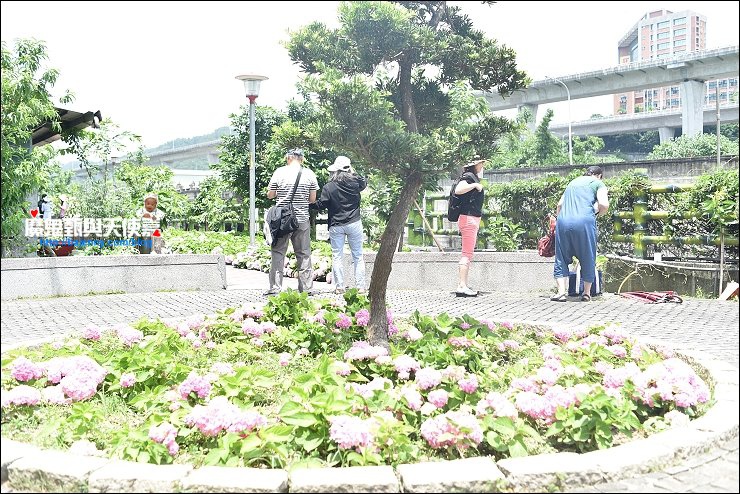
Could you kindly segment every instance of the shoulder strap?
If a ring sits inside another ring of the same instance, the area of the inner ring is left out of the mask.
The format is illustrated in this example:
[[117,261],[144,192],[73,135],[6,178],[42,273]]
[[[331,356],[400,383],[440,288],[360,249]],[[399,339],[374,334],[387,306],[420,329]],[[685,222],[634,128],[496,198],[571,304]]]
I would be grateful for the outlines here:
[[292,204],[293,199],[296,191],[299,184],[302,172],[302,167],[300,167],[299,170],[295,183],[288,201],[289,204]]

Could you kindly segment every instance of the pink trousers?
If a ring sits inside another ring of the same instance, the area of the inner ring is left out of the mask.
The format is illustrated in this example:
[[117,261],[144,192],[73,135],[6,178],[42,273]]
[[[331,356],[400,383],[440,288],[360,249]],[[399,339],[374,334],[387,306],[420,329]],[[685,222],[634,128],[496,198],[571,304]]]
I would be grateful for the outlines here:
[[477,240],[477,234],[480,226],[481,218],[479,217],[464,215],[460,215],[458,222],[459,231],[462,237],[462,247],[461,258],[459,262],[460,265],[469,265],[472,261],[473,255]]

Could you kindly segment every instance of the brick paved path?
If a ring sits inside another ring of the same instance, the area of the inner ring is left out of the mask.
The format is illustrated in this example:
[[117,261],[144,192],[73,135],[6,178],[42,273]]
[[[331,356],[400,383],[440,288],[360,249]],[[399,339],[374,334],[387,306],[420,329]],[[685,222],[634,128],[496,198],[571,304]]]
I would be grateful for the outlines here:
[[[475,298],[457,298],[451,293],[432,291],[389,291],[388,301],[395,314],[409,314],[415,310],[429,314],[443,312],[454,315],[469,314],[475,317],[486,317],[500,320],[527,321],[576,325],[596,324],[609,321],[618,323],[634,334],[652,337],[706,352],[738,366],[738,303],[693,299],[687,300],[682,304],[648,304],[611,295],[596,298],[589,305],[572,299],[567,303],[552,302],[543,294],[488,293]],[[5,344],[82,329],[85,324],[111,325],[115,323],[130,322],[144,316],[166,318],[206,313],[245,302],[265,301],[256,288],[206,292],[169,292],[32,299],[2,302],[1,342]]]
[[[389,291],[388,300],[395,314],[409,314],[415,310],[429,314],[443,312],[453,315],[469,314],[475,317],[485,317],[502,320],[540,322],[555,324],[584,325],[610,321],[617,323],[634,334],[648,336],[676,345],[706,352],[738,366],[738,303],[695,299],[687,300],[682,304],[647,304],[610,295],[597,298],[590,304],[577,302],[573,299],[567,303],[550,302],[545,294],[486,293],[476,298],[456,298],[451,292],[419,291]],[[246,302],[265,301],[260,291],[266,284],[261,273],[241,275],[240,283],[231,283],[231,290],[208,292],[168,292],[57,298],[0,302],[2,345],[11,344],[81,329],[87,324],[110,325],[122,322],[130,322],[144,316],[166,318],[205,313]],[[721,448],[664,471],[621,482],[605,484],[580,490],[580,492],[738,492],[738,440],[737,436]]]

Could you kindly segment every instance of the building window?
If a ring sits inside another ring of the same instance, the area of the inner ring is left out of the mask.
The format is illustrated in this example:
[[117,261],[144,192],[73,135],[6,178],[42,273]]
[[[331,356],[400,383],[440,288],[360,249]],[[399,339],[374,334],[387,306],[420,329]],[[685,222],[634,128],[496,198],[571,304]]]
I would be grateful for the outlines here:
[[670,32],[666,31],[667,32],[662,32],[657,34],[657,39],[666,39],[670,37]]
[[675,29],[673,32],[674,36],[685,35],[686,33],[686,28],[681,28],[679,29]]
[[673,44],[674,47],[685,46],[686,44],[686,40],[684,39],[680,40],[675,40]]
[[670,26],[670,22],[668,21],[662,21],[664,22],[659,22],[657,25],[657,29],[659,29],[666,28]]
[[682,25],[686,23],[686,17],[681,17],[683,18],[678,18],[673,20],[673,25]]

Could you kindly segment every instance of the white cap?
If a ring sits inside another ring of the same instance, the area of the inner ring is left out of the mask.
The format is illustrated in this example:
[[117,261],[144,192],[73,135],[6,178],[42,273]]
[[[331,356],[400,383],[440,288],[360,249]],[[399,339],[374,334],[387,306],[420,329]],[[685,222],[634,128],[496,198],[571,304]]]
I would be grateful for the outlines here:
[[345,156],[338,156],[333,164],[328,167],[328,172],[341,171],[350,171],[351,167],[351,163],[349,158]]

